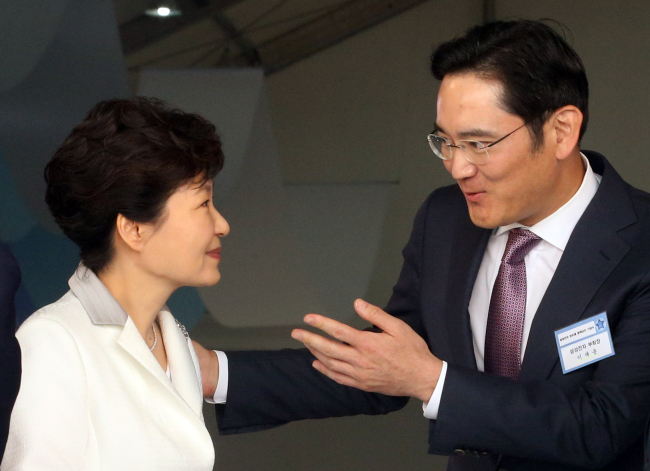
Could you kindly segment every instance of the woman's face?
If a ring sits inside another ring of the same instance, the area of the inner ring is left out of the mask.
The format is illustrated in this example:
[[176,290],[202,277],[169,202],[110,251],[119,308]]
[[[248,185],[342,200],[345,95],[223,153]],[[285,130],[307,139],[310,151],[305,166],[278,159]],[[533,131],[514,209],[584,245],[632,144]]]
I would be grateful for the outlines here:
[[166,280],[175,288],[182,286],[207,286],[216,284],[220,278],[219,265],[221,257],[221,238],[227,235],[230,229],[229,224],[214,207],[212,199],[213,185],[212,181],[208,181],[203,184],[195,182],[179,187],[167,201],[162,218],[162,222],[153,228],[142,250],[142,262],[145,269],[155,276]]

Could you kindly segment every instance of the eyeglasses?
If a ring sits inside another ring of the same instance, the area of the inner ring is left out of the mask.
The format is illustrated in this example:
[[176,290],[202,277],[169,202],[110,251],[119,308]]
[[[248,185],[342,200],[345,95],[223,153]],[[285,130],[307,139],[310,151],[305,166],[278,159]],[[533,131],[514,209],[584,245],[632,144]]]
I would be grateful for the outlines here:
[[428,135],[427,138],[430,146],[435,155],[444,160],[450,160],[453,155],[452,149],[455,148],[469,150],[464,155],[467,160],[471,163],[477,165],[485,164],[489,158],[488,149],[504,140],[518,130],[525,126],[525,123],[516,129],[497,140],[488,144],[479,141],[469,140],[461,140],[455,145],[451,140],[434,133]]

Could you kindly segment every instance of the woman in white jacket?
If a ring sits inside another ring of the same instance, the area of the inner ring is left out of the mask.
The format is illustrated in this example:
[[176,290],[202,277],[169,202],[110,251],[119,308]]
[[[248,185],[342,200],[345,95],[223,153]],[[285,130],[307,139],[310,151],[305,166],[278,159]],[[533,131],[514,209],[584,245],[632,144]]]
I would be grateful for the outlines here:
[[229,233],[229,226],[212,204],[212,180],[224,163],[221,144],[212,125],[200,117],[173,110],[156,101],[139,98],[131,100],[114,100],[98,104],[81,124],[75,128],[46,167],[46,203],[63,232],[79,246],[82,263],[70,279],[70,291],[58,301],[35,312],[16,333],[22,350],[23,374],[19,393],[11,418],[9,437],[1,471],[18,470],[209,471],[214,463],[214,446],[203,422],[201,377],[197,357],[185,330],[164,305],[169,296],[180,286],[208,286],[219,281],[220,239]]

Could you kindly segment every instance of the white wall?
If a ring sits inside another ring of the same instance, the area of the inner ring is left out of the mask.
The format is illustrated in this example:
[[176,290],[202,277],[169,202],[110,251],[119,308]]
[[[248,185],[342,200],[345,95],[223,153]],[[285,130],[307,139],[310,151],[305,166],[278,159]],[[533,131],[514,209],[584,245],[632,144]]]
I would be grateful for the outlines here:
[[321,53],[269,77],[267,81],[272,120],[285,181],[293,183],[316,182],[397,182],[391,194],[383,227],[380,246],[368,292],[357,294],[381,305],[387,301],[401,265],[401,250],[409,235],[414,214],[428,193],[434,188],[452,182],[427,145],[426,136],[431,130],[435,119],[435,103],[438,85],[429,72],[429,56],[436,45],[464,32],[468,27],[481,21],[482,3],[478,0],[431,0]]

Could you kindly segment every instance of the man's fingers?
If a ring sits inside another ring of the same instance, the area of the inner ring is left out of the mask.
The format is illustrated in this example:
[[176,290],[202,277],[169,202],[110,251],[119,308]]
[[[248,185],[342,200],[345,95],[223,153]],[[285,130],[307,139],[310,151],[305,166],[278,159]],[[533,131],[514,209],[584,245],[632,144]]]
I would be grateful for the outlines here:
[[306,346],[309,350],[317,359],[322,364],[329,369],[335,372],[348,376],[354,376],[354,367],[348,363],[344,361],[339,360],[329,357],[318,350],[312,347]]
[[378,307],[368,303],[361,299],[357,299],[354,303],[355,310],[362,318],[386,332],[391,333],[395,330],[401,321],[387,313]]
[[308,348],[317,350],[326,356],[335,359],[350,362],[354,355],[354,348],[337,341],[325,338],[317,334],[300,329],[293,329],[291,337],[303,343]]
[[351,345],[354,345],[360,333],[360,331],[338,321],[316,314],[307,314],[304,319],[306,323],[323,331],[329,335],[341,341]]
[[347,386],[356,387],[358,388],[358,382],[353,378],[343,374],[330,369],[319,360],[315,360],[312,365],[314,368],[337,383]]

